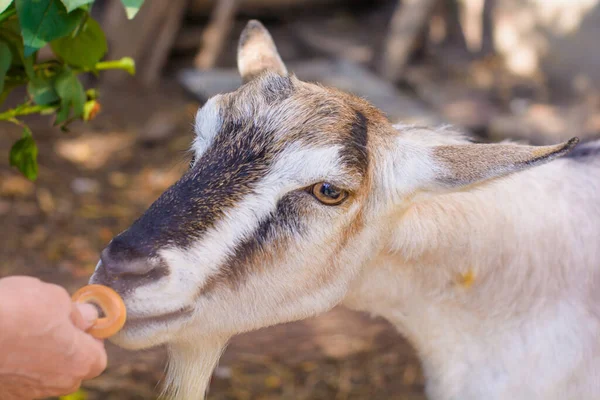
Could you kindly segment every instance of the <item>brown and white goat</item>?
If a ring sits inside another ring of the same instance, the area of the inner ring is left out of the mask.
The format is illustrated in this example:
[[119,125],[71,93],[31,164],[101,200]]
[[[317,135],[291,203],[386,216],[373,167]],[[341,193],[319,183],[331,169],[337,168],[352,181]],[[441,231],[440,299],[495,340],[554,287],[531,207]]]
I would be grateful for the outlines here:
[[245,84],[236,91],[211,98],[196,114],[195,158],[188,172],[161,196],[129,229],[115,237],[103,252],[91,282],[110,285],[123,295],[130,319],[113,341],[124,348],[140,349],[166,343],[171,351],[168,378],[173,399],[203,399],[209,378],[227,341],[234,335],[267,326],[310,317],[340,304],[388,318],[417,349],[426,375],[428,396],[432,399],[544,399],[600,399],[600,142],[591,143],[571,151],[578,140],[542,148],[511,143],[476,144],[448,130],[390,124],[383,114],[361,98],[299,80],[288,73],[268,32],[257,21],[250,21],[240,40],[237,63]]

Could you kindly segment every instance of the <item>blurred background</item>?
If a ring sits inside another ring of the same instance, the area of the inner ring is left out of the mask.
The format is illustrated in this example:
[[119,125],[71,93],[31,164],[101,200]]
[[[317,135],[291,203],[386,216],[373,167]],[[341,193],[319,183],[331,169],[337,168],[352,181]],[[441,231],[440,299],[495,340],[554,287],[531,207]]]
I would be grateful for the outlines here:
[[[0,275],[27,274],[65,286],[71,293],[88,281],[104,245],[138,216],[187,169],[194,113],[205,100],[216,93],[233,90],[240,84],[234,61],[239,34],[250,17],[261,20],[271,32],[286,64],[299,78],[341,88],[366,98],[386,112],[392,121],[429,124],[450,124],[490,142],[509,138],[537,144],[555,143],[574,136],[595,138],[600,130],[600,50],[600,4],[594,0],[147,0],[134,20],[128,21],[119,0],[108,0],[94,6],[93,15],[103,25],[109,41],[109,60],[131,55],[137,62],[135,78],[118,71],[87,78],[90,84],[99,85],[101,112],[91,123],[75,122],[68,134],[52,127],[48,119],[33,117],[29,121],[39,146],[39,178],[34,184],[8,165],[7,156],[0,156]],[[317,318],[265,329],[235,338],[215,372],[209,399],[219,399],[423,399],[423,376],[412,348],[384,321],[339,308]],[[104,375],[85,384],[82,391],[68,399],[155,399],[166,359],[164,349],[132,353],[109,346],[109,367]],[[20,135],[20,130],[8,124],[0,126],[0,154],[7,155],[11,145]],[[12,93],[17,102],[25,93]]]

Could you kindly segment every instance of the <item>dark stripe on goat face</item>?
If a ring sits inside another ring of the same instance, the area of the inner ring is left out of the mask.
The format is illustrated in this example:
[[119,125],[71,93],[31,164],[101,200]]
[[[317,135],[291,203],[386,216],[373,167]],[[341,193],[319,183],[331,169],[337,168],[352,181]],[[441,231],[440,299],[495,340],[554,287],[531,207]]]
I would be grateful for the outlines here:
[[350,125],[349,132],[349,139],[347,143],[343,143],[343,149],[341,153],[342,162],[352,168],[357,170],[364,175],[368,169],[369,159],[367,148],[368,140],[368,120],[362,112],[356,111],[353,119]]
[[163,193],[155,203],[124,233],[128,242],[135,242],[136,248],[142,248],[150,256],[155,255],[158,250],[171,245],[180,248],[188,247],[210,228],[229,210],[255,189],[258,182],[266,175],[274,157],[272,142],[273,132],[264,132],[252,122],[244,123],[230,119],[223,120],[221,131],[210,147],[196,163],[192,170],[188,171],[181,179]]
[[238,244],[232,253],[222,265],[218,274],[211,278],[210,282],[200,289],[199,295],[209,295],[212,290],[221,285],[236,288],[241,284],[251,271],[259,269],[266,263],[277,263],[276,255],[285,251],[284,247],[289,240],[293,240],[304,232],[303,225],[301,219],[304,213],[303,208],[303,193],[293,192],[286,195],[278,202],[276,210],[259,224],[258,228],[249,237]]

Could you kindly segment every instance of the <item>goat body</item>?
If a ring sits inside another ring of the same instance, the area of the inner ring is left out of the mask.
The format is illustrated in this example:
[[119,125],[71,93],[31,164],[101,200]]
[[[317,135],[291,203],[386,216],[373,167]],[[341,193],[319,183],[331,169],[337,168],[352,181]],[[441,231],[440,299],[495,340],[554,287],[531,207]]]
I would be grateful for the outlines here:
[[441,195],[415,205],[394,218],[377,254],[354,281],[344,301],[348,307],[383,316],[393,323],[416,348],[424,367],[429,398],[438,400],[503,399],[597,399],[600,395],[600,153],[600,142],[584,145],[589,151],[560,159],[469,191]]
[[109,242],[90,281],[111,286],[124,297],[129,320],[112,341],[123,347],[137,350],[167,343],[171,354],[167,380],[172,398],[187,400],[204,397],[212,371],[229,339],[236,334],[317,315],[339,304],[388,318],[416,348],[425,369],[427,393],[432,400],[531,400],[600,400],[600,141],[577,147],[577,138],[552,146],[530,146],[513,143],[477,144],[447,129],[392,126],[383,113],[362,99],[337,90],[302,81],[288,73],[268,32],[258,21],[251,21],[241,36],[238,52],[238,67],[244,83],[238,90],[213,97],[197,112],[193,160],[188,171],[127,229]]

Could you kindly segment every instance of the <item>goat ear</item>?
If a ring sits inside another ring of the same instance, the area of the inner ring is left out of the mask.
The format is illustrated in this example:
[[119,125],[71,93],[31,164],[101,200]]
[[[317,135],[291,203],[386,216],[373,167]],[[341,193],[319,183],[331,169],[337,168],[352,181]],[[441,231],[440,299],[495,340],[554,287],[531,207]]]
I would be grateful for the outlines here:
[[442,145],[433,147],[430,155],[436,170],[434,174],[437,185],[447,188],[466,186],[478,183],[482,181],[508,175],[528,168],[548,162],[566,154],[579,142],[579,138],[573,138],[568,141],[557,145],[547,146],[530,146],[504,143],[498,144],[464,144]]
[[239,72],[244,82],[248,82],[261,73],[265,71],[271,71],[285,77],[288,73],[286,67],[281,59],[273,40],[266,28],[258,20],[250,20],[241,34],[238,46],[237,55],[237,63]]

